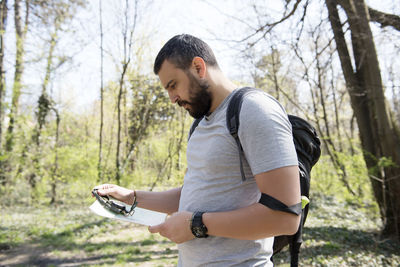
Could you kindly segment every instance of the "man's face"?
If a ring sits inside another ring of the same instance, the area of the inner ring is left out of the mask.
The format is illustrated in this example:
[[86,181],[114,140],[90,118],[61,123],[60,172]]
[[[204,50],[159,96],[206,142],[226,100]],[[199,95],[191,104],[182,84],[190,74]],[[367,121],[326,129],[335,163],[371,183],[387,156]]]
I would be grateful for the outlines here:
[[200,118],[208,113],[210,109],[212,100],[211,94],[208,90],[209,86],[206,80],[200,80],[189,70],[185,71],[174,66],[173,64],[166,60],[162,65],[158,74],[162,84],[167,90],[172,103],[176,103],[187,110],[192,117],[196,118]]

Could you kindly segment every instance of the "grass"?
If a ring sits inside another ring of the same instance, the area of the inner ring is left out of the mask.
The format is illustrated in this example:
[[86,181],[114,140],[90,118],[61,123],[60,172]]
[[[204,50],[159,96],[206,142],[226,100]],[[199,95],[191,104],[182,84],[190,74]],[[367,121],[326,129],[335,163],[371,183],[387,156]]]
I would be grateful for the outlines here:
[[[151,235],[145,227],[134,224],[111,220],[100,217],[90,212],[84,204],[73,206],[27,208],[22,206],[8,207],[2,207],[0,227],[0,266],[127,266],[175,266],[177,262],[177,246],[158,235]],[[302,266],[400,266],[400,246],[398,242],[380,239],[378,234],[381,224],[376,214],[372,212],[368,205],[363,205],[341,201],[331,197],[313,196],[303,236],[304,242],[301,249],[300,261]],[[282,267],[289,266],[289,254],[286,250],[275,256],[275,264]]]
[[[303,233],[303,243],[300,252],[300,261],[303,266],[400,266],[400,246],[399,242],[387,239],[381,239],[379,235],[379,230],[382,225],[377,214],[370,211],[374,209],[368,204],[348,203],[350,202],[339,201],[333,197],[314,196],[314,200],[311,201],[310,209]],[[275,262],[279,266],[289,266],[289,252],[285,251],[275,256]]]
[[[0,232],[0,265],[41,266],[59,266],[63,265],[76,266],[124,266],[128,264],[133,266],[174,266],[177,262],[177,250],[176,245],[157,235],[152,235],[148,232],[146,227],[134,224],[110,220],[93,214],[86,208],[60,207],[54,210],[46,207],[26,210],[20,206],[12,209],[3,209]],[[21,260],[15,259],[15,255],[23,256]]]

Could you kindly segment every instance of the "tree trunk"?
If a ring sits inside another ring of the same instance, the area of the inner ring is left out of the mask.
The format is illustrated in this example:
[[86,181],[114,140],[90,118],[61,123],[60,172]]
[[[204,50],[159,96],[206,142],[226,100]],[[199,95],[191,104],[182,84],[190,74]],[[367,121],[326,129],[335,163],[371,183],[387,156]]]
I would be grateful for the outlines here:
[[[399,137],[389,117],[384,95],[378,59],[372,34],[369,24],[367,7],[363,0],[325,0],[336,44],[352,106],[358,125],[363,152],[375,197],[379,205],[384,225],[383,234],[397,237],[400,241],[400,167],[400,142]],[[350,26],[353,57],[355,68],[353,67],[340,20],[337,7],[339,5],[344,9]]]
[[121,104],[124,91],[124,78],[128,67],[129,61],[123,64],[123,68],[120,79],[119,85],[119,89],[117,101],[117,141],[116,146],[117,144],[116,151],[116,176],[115,176],[117,184],[121,183],[120,182],[121,174],[121,170],[120,165],[121,167],[120,157],[121,151],[120,153],[121,143],[121,132],[122,128],[121,113]]
[[24,46],[26,33],[27,33],[29,22],[28,18],[30,13],[29,4],[29,0],[25,0],[25,23],[22,29],[22,20],[20,14],[20,0],[15,0],[14,5],[14,15],[16,38],[16,53],[15,66],[14,79],[12,93],[11,105],[9,115],[9,121],[5,141],[5,154],[3,158],[0,163],[1,167],[0,174],[1,185],[5,186],[11,181],[10,174],[12,170],[12,166],[10,160],[11,153],[13,149],[14,141],[14,129],[16,124],[15,120],[18,113],[19,99],[21,92],[21,87],[23,68]]
[[3,64],[4,60],[4,38],[6,27],[7,15],[8,13],[7,0],[2,0],[0,4],[0,185],[6,185],[7,177],[5,172],[6,170],[6,160],[2,157],[4,156],[2,148],[2,144],[3,116],[4,116],[3,111],[3,105],[6,85],[5,87],[5,73]]
[[100,55],[101,59],[100,72],[100,77],[101,81],[100,82],[100,119],[99,140],[98,171],[98,182],[101,182],[103,180],[102,163],[103,157],[102,153],[103,143],[103,138],[104,116],[104,88],[103,83],[104,77],[103,70],[104,65],[103,60],[104,62],[104,56],[103,51],[104,53],[103,44],[103,32],[102,11],[102,0],[99,0],[99,4],[100,24]]
[[4,101],[3,97],[5,93],[5,73],[3,64],[4,58],[4,38],[6,27],[7,15],[8,13],[7,0],[2,0],[0,4],[0,147],[2,147],[2,140],[3,118],[3,101]]
[[15,0],[14,7],[15,17],[16,45],[16,49],[15,70],[13,88],[11,104],[11,107],[9,115],[9,123],[7,132],[6,145],[6,151],[11,152],[13,148],[14,140],[14,134],[15,120],[18,113],[19,99],[21,94],[23,66],[24,48],[25,39],[29,23],[28,19],[29,17],[29,0],[24,1],[26,5],[25,16],[25,24],[23,28],[21,24],[22,22],[20,11],[20,0]]
[[59,179],[58,170],[59,165],[58,164],[58,158],[59,138],[59,134],[60,118],[59,113],[57,109],[53,108],[53,110],[56,116],[56,136],[54,148],[55,157],[54,160],[54,164],[51,173],[51,199],[50,204],[55,204],[57,199],[57,183]]
[[133,19],[133,23],[130,30],[128,36],[129,23],[128,25],[129,11],[129,1],[127,0],[125,2],[125,11],[124,15],[125,23],[123,31],[124,57],[122,64],[122,72],[120,77],[119,86],[119,90],[117,102],[117,137],[116,160],[116,180],[118,184],[120,183],[121,173],[121,161],[122,125],[122,109],[121,105],[123,100],[124,95],[126,94],[126,90],[124,90],[124,80],[127,73],[131,58],[131,55],[133,35],[136,27],[136,22],[138,13],[138,0],[135,0],[134,14]]

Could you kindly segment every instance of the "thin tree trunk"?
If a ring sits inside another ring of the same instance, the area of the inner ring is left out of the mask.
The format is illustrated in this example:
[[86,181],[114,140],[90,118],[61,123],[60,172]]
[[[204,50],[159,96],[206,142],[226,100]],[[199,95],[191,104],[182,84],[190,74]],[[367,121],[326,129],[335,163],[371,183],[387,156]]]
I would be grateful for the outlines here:
[[22,82],[22,76],[24,67],[23,64],[23,60],[25,51],[24,47],[25,43],[25,39],[28,28],[29,22],[29,1],[25,0],[26,7],[25,14],[25,24],[23,28],[21,24],[22,22],[20,12],[20,0],[15,0],[14,7],[15,16],[14,19],[15,23],[16,39],[16,49],[15,70],[13,88],[12,96],[11,105],[9,116],[9,123],[7,132],[6,143],[6,151],[11,152],[13,148],[14,142],[14,134],[15,120],[18,113],[19,99],[21,94]]
[[104,82],[104,72],[103,74],[104,67],[103,63],[104,64],[103,60],[104,60],[103,38],[103,31],[102,10],[102,0],[99,0],[99,4],[100,24],[100,55],[101,59],[100,72],[101,76],[100,93],[100,119],[99,140],[99,149],[98,170],[98,182],[101,182],[103,180],[102,163],[103,157],[102,152],[103,142],[103,138],[104,116]]
[[132,45],[133,34],[135,30],[136,26],[137,15],[138,7],[138,0],[135,1],[135,11],[133,19],[133,24],[128,37],[128,21],[129,13],[128,15],[129,7],[129,2],[130,1],[126,0],[125,5],[126,5],[125,14],[125,27],[123,31],[124,53],[124,58],[122,64],[122,72],[120,78],[119,85],[119,89],[117,101],[117,136],[116,162],[116,180],[118,184],[120,182],[121,174],[121,161],[120,157],[121,153],[121,149],[122,117],[122,111],[121,104],[123,99],[122,99],[125,93],[124,88],[124,81],[127,70],[131,60],[130,56]]
[[9,119],[8,126],[6,134],[5,143],[5,156],[1,162],[1,170],[0,177],[2,185],[5,186],[9,183],[11,179],[12,165],[10,161],[10,157],[12,153],[14,142],[14,129],[16,125],[16,118],[18,114],[19,99],[21,92],[22,83],[23,63],[25,39],[26,34],[28,29],[30,9],[29,8],[29,0],[25,0],[25,23],[23,28],[22,25],[22,20],[20,14],[20,0],[15,0],[14,5],[14,16],[16,39],[16,52],[15,65],[14,80],[13,84],[12,93],[11,105],[9,113]]
[[[276,95],[275,96],[278,101],[279,101],[279,95],[280,97],[279,91],[280,91],[278,78],[277,73],[279,69],[279,53],[272,45],[271,48],[271,55],[272,73],[272,79],[275,87],[275,91]],[[277,59],[274,57],[278,57]]]
[[0,149],[2,146],[2,140],[3,118],[3,103],[4,99],[3,98],[5,94],[5,72],[3,63],[4,61],[4,46],[5,42],[4,41],[4,37],[6,29],[7,14],[8,14],[7,0],[2,0],[0,3]]
[[55,157],[54,159],[54,163],[51,174],[51,199],[50,204],[55,204],[57,199],[57,183],[59,179],[58,178],[58,158],[59,138],[59,134],[60,118],[59,113],[57,109],[53,108],[53,110],[56,116],[56,136],[54,148]]
[[[59,179],[58,176],[58,166],[59,168],[58,159],[59,137],[60,116],[58,111],[55,107],[51,100],[50,95],[48,98],[48,104],[47,110],[43,110],[42,119],[42,123],[39,128],[41,129],[45,122],[46,117],[50,108],[55,113],[56,119],[56,135],[54,147],[54,151],[55,155],[54,162],[51,173],[51,199],[50,204],[55,204],[57,199],[57,183]],[[58,23],[58,19],[56,19],[55,24],[56,26],[54,34],[52,35],[49,52],[47,60],[46,75],[43,83],[42,92],[42,96],[47,96],[47,88],[50,81],[54,56],[54,51],[57,44],[57,36],[60,25]],[[41,113],[40,107],[38,112]]]
[[337,101],[336,91],[336,87],[334,83],[333,69],[332,65],[334,64],[330,64],[332,73],[331,86],[333,100],[334,108],[336,132],[337,132],[339,147],[339,151],[342,152],[343,152],[342,139],[341,134],[340,123],[338,106]]
[[50,81],[52,70],[53,58],[54,52],[57,42],[57,36],[58,32],[57,28],[51,38],[50,43],[49,53],[47,59],[46,71],[44,80],[42,86],[42,94],[46,92],[47,92],[47,88]]
[[3,125],[4,109],[4,105],[3,105],[6,87],[5,82],[5,76],[4,63],[3,65],[4,59],[4,50],[5,52],[4,46],[5,42],[4,41],[4,34],[5,36],[7,17],[8,13],[7,0],[2,0],[0,4],[0,158],[1,156],[0,163],[0,184],[5,186],[7,182],[7,176],[6,172],[7,166],[7,160],[3,158],[4,156],[2,146],[3,146],[2,142],[3,138]]
[[117,136],[116,163],[116,180],[118,185],[120,182],[121,174],[120,165],[120,157],[121,137],[121,130],[122,125],[121,118],[121,106],[122,98],[124,91],[124,78],[128,67],[129,61],[124,63],[123,68],[120,79],[119,86],[119,91],[117,101]]

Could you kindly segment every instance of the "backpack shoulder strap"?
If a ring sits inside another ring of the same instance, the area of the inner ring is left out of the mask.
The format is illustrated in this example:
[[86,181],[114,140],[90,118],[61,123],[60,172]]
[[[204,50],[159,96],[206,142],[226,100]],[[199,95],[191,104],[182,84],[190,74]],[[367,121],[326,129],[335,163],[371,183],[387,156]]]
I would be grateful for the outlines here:
[[227,109],[226,116],[226,121],[228,130],[235,140],[238,148],[240,163],[240,168],[242,179],[244,182],[246,179],[243,166],[243,161],[244,155],[243,151],[238,135],[239,126],[240,122],[239,120],[240,112],[242,104],[244,97],[250,93],[258,91],[258,90],[249,87],[245,87],[240,89],[235,92],[231,98]]
[[234,136],[238,134],[239,124],[240,124],[239,119],[240,112],[243,100],[246,95],[252,92],[255,92],[259,90],[257,90],[249,87],[245,87],[240,89],[235,92],[231,98],[227,109],[226,118],[227,127],[232,136]]

